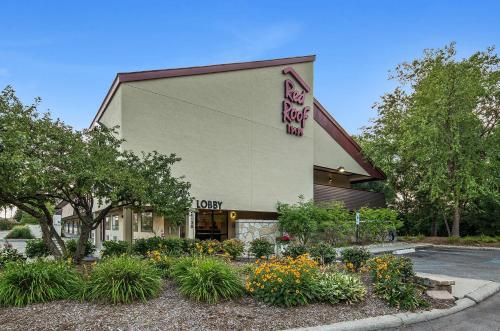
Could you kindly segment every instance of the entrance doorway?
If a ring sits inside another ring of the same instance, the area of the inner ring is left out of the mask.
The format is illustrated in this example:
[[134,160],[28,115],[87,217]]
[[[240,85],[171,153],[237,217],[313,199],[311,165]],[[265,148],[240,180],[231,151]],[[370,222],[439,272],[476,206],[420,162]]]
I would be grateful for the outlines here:
[[200,210],[196,213],[196,217],[195,238],[202,240],[207,240],[214,239],[220,241],[228,239],[228,212],[221,210]]

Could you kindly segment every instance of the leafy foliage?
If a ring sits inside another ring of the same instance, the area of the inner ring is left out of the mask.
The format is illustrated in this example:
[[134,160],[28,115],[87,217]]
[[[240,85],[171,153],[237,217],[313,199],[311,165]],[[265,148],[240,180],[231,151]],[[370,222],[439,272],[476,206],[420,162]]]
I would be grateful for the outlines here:
[[202,240],[204,241],[200,241],[195,244],[196,250],[199,254],[206,255],[213,255],[218,253],[222,251],[222,244],[217,240]]
[[250,242],[250,248],[249,250],[251,254],[257,258],[268,257],[274,253],[274,245],[267,240],[268,239],[261,238],[257,238]]
[[205,257],[192,260],[193,263],[189,264],[184,275],[178,278],[181,293],[195,300],[210,303],[215,303],[219,301],[238,297],[242,296],[244,292],[244,288],[241,280],[236,272],[225,262],[213,257]]
[[397,219],[397,212],[387,208],[379,208],[375,209],[364,207],[359,210],[361,220],[363,220],[360,226],[359,239],[364,242],[385,241],[387,235],[390,231],[397,232],[395,231],[403,226],[402,222]]
[[25,253],[28,258],[32,258],[45,257],[50,255],[50,252],[47,247],[43,240],[44,239],[33,239],[27,241],[26,246]]
[[309,250],[309,254],[314,258],[318,260],[319,262],[323,264],[327,264],[335,262],[337,253],[336,250],[333,245],[323,242],[321,242],[310,246]]
[[349,270],[355,272],[360,271],[361,267],[365,265],[370,258],[372,254],[364,248],[353,247],[351,248],[347,248],[341,251],[341,259],[346,265]]
[[124,303],[129,303],[139,300],[144,302],[151,298],[158,296],[162,288],[162,281],[160,273],[149,261],[136,258],[130,256],[125,255],[117,257],[111,257],[100,262],[93,268],[87,281],[84,289],[83,298],[91,301],[106,302],[115,304]]
[[130,244],[126,241],[105,241],[101,244],[103,245],[103,249],[101,252],[101,256],[104,258],[112,256],[118,256],[130,252]]
[[224,252],[225,253],[230,255],[233,260],[239,257],[243,254],[245,248],[244,244],[241,240],[235,239],[229,239],[222,242],[222,248]]
[[165,255],[163,254],[159,251],[153,251],[148,253],[148,257],[151,262],[159,271],[164,278],[170,278],[171,276],[171,272],[173,267],[177,261],[177,258],[169,255]]
[[13,306],[22,306],[33,303],[71,298],[78,292],[81,287],[81,278],[76,271],[63,262],[43,260],[40,259],[30,263],[14,263],[8,264],[0,275],[0,305]]
[[[66,246],[67,252],[69,256],[74,257],[76,253],[78,245],[78,240],[74,239],[71,239],[66,242]],[[87,240],[84,247],[85,247],[84,252],[84,256],[90,256],[94,254],[96,250],[96,248],[94,244],[89,240]]]
[[16,224],[16,223],[4,219],[0,219],[0,231],[7,231],[12,229]]
[[293,306],[302,305],[312,302],[318,298],[318,286],[317,277],[318,271],[317,262],[309,258],[309,255],[302,255],[296,259],[289,257],[281,259],[272,258],[269,260],[258,260],[256,268],[253,271],[246,279],[246,288],[248,292],[257,298],[269,304],[289,307]]
[[33,239],[34,237],[29,227],[25,226],[16,226],[7,234],[6,238],[11,239]]
[[[425,51],[423,57],[397,66],[391,77],[400,84],[395,90],[384,95],[375,106],[379,116],[370,127],[365,128],[362,135],[358,139],[366,155],[370,159],[387,174],[388,187],[392,192],[393,202],[400,213],[407,215],[407,229],[417,233],[423,231],[412,223],[432,225],[425,230],[436,236],[438,227],[436,219],[442,220],[451,235],[459,237],[461,220],[465,210],[478,214],[476,207],[484,208],[481,201],[490,200],[493,208],[483,210],[493,218],[494,210],[498,210],[500,195],[499,183],[500,161],[498,150],[500,143],[499,123],[500,95],[498,87],[500,80],[499,68],[500,60],[492,47],[461,60],[456,60],[456,45],[452,44],[441,49]],[[453,227],[449,230],[448,219],[453,219]]]
[[318,296],[320,300],[332,304],[336,304],[342,302],[346,302],[350,304],[359,302],[363,300],[366,294],[366,288],[358,276],[354,275],[347,275],[340,272],[335,272],[333,273],[321,273],[319,280],[319,292]]
[[26,259],[23,254],[20,253],[15,249],[11,247],[6,247],[2,249],[0,249],[0,269],[4,267],[7,263],[12,262],[22,262],[26,260]]

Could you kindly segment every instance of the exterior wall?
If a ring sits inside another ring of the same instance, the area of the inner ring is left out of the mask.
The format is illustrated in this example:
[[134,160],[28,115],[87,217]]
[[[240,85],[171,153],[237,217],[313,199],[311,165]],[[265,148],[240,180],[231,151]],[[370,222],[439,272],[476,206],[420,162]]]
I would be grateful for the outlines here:
[[349,210],[356,210],[364,206],[372,208],[385,208],[386,206],[385,196],[383,193],[352,189],[324,185],[314,184],[314,201],[319,202],[342,201]]
[[61,209],[61,215],[62,219],[64,219],[68,217],[70,217],[74,215],[74,211],[73,207],[69,204],[65,204]]
[[270,242],[274,244],[276,243],[276,238],[279,234],[277,220],[251,220],[237,219],[235,225],[235,238],[236,238],[244,242],[247,250],[248,250],[250,242],[256,239],[261,238],[266,239]]
[[329,135],[318,123],[314,122],[314,165],[332,169],[337,169],[342,166],[348,172],[369,176],[369,174]]
[[[302,138],[286,134],[286,126],[281,119],[282,102],[284,98],[284,80],[291,77],[283,75],[282,71],[285,66],[273,67],[202,75],[124,83],[120,85],[122,101],[122,136],[127,140],[123,148],[135,151],[158,151],[165,154],[176,153],[183,160],[173,168],[175,176],[184,175],[192,185],[192,195],[198,199],[223,201],[222,209],[235,210],[276,211],[276,201],[295,202],[301,193],[309,200],[313,195],[313,145],[314,139],[313,92],[307,93],[304,105],[311,108]],[[312,88],[313,63],[291,65]]]
[[112,99],[102,117],[100,122],[104,124],[109,128],[116,127],[114,126],[119,126],[118,135],[121,139],[123,137],[122,134],[122,93],[121,89],[118,89]]
[[[314,184],[318,184],[325,185],[341,187],[346,188],[350,188],[351,186],[348,176],[343,175],[334,173],[329,173],[325,171],[315,171],[314,174]],[[330,183],[330,176],[332,180]]]

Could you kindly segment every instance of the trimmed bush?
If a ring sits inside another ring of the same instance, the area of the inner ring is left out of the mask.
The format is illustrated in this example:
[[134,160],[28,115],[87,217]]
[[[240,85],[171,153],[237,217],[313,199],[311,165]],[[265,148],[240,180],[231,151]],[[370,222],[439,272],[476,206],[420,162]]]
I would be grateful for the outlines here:
[[9,306],[23,306],[28,304],[70,298],[74,297],[81,287],[81,279],[75,270],[63,262],[59,261],[40,260],[29,263],[13,263],[7,264],[0,276],[0,305]]
[[254,255],[257,258],[263,258],[261,257],[267,258],[274,253],[274,245],[267,240],[263,238],[257,238],[250,243],[250,253]]
[[347,248],[341,251],[341,261],[345,263],[347,269],[352,272],[358,272],[366,263],[371,256],[371,253],[364,248],[357,247]]
[[246,288],[248,292],[264,302],[274,305],[284,306],[288,307],[307,304],[316,300],[318,296],[318,286],[317,282],[318,272],[318,263],[312,259],[307,255],[302,255],[296,259],[288,257],[281,259],[272,258],[268,260],[257,260],[256,266],[252,273],[246,279]]
[[11,247],[5,247],[7,248],[0,249],[0,268],[3,268],[7,263],[14,262],[22,262],[26,260],[26,259],[23,254],[19,253],[17,250]]
[[11,239],[33,239],[34,237],[31,232],[30,228],[26,226],[16,226],[7,234],[6,238]]
[[230,255],[233,260],[239,257],[243,254],[244,250],[244,244],[241,240],[235,239],[229,239],[222,242],[222,246],[224,253]]
[[319,294],[318,296],[319,300],[332,304],[336,304],[342,302],[346,302],[350,304],[359,302],[363,300],[366,294],[366,288],[358,276],[348,275],[338,272],[333,273],[324,273],[320,275],[318,286],[319,284]]
[[333,245],[326,243],[322,242],[317,244],[316,244],[309,247],[309,252],[311,256],[312,257],[318,260],[320,263],[325,264],[329,264],[335,262],[336,258],[336,250]]
[[293,258],[296,258],[300,256],[305,254],[309,254],[309,247],[305,245],[297,244],[291,244],[286,247],[284,252],[283,253],[284,256],[289,256]]
[[[71,239],[65,242],[66,246],[67,254],[72,257],[75,255],[77,248],[78,242],[79,241],[75,239]],[[96,248],[94,244],[93,244],[89,239],[85,245],[85,251],[84,255],[86,256],[90,256],[94,254],[96,250]]]
[[155,237],[140,239],[135,240],[135,241],[132,247],[132,251],[137,254],[146,257],[148,253],[149,252],[157,250],[161,251],[162,250],[162,246],[163,238],[155,236]]
[[242,296],[244,292],[244,288],[241,280],[236,272],[226,263],[217,258],[207,257],[193,260],[192,266],[187,266],[185,275],[179,278],[180,292],[190,298],[199,301],[210,303],[215,303],[219,301],[238,297]]
[[28,240],[26,246],[25,253],[28,258],[34,258],[45,257],[50,255],[50,251],[49,250],[42,239],[31,239],[33,240]]
[[103,244],[102,244],[104,248],[101,252],[101,256],[104,258],[112,256],[117,256],[128,253],[130,250],[130,244],[126,241],[104,241]]
[[144,302],[160,294],[163,284],[160,273],[149,261],[126,255],[116,257],[111,257],[100,262],[93,268],[86,283],[83,298],[92,301],[105,302],[114,304],[125,303],[129,303],[139,300]]
[[7,231],[12,229],[16,224],[16,223],[3,219],[1,219],[0,222],[0,231]]

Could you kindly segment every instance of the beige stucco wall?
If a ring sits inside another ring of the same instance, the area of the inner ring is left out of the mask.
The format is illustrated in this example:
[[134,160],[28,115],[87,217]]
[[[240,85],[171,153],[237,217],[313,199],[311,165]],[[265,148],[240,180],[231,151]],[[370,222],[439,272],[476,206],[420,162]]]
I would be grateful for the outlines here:
[[108,106],[106,110],[101,117],[100,122],[104,124],[109,128],[116,127],[114,126],[119,126],[118,130],[118,136],[122,139],[122,132],[121,128],[122,124],[122,90],[118,89],[114,95]]
[[314,122],[314,165],[332,169],[336,169],[342,166],[348,172],[370,176],[322,127],[318,123]]
[[65,218],[71,216],[75,213],[73,213],[74,209],[73,208],[70,204],[67,204],[61,208],[61,216],[63,220]]
[[[176,153],[183,160],[173,168],[175,176],[184,175],[192,184],[192,195],[198,199],[223,201],[223,209],[263,211],[275,211],[276,201],[295,202],[299,193],[310,199],[313,195],[313,175],[314,147],[313,92],[307,94],[305,104],[311,108],[302,138],[286,134],[285,125],[281,120],[281,109],[284,96],[284,80],[287,76],[282,74],[283,66],[194,76],[122,83],[112,102],[121,112],[113,110],[108,115],[109,107],[101,121],[107,125],[121,124],[121,136],[127,140],[123,148],[135,151],[158,151],[165,154]],[[313,62],[291,65],[312,88],[313,79]]]

